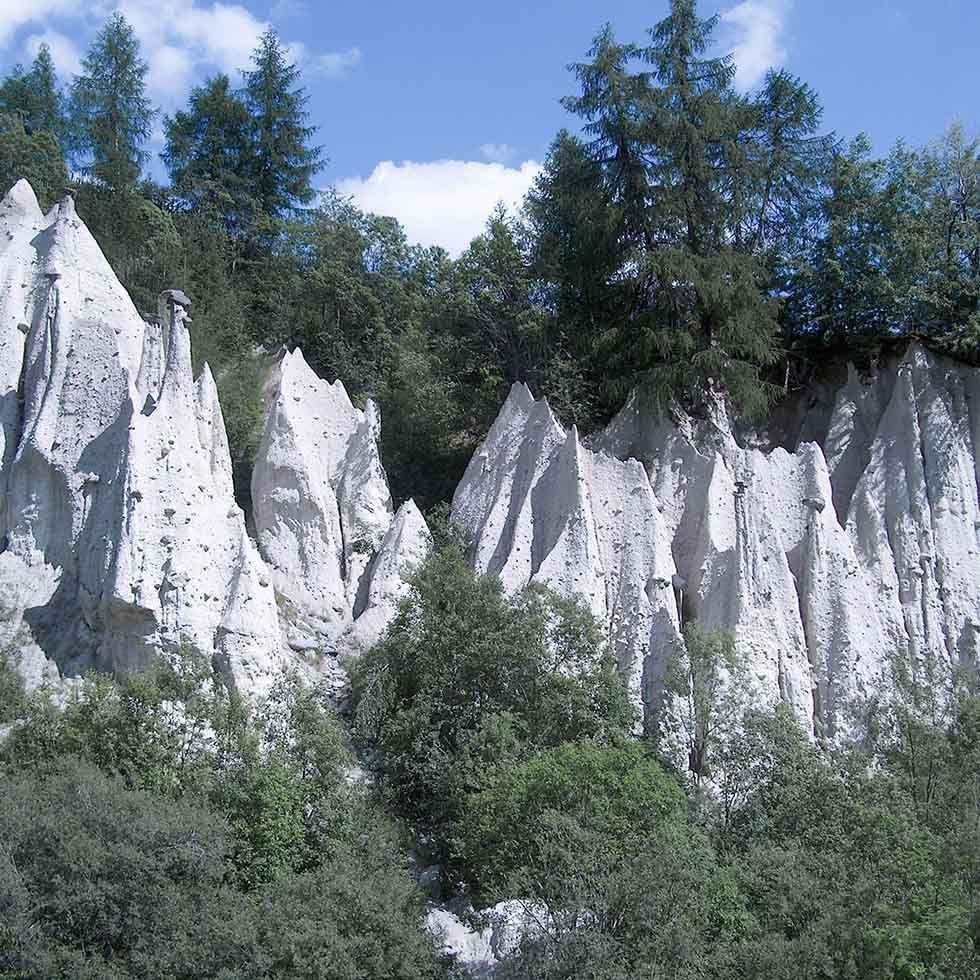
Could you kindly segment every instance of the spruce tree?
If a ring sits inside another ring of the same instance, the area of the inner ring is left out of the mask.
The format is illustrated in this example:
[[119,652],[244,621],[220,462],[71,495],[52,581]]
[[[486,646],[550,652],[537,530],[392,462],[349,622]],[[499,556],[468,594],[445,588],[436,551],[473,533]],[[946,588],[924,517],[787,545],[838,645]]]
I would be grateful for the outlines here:
[[0,86],[0,111],[19,116],[28,135],[43,132],[51,133],[60,141],[64,141],[66,134],[66,123],[63,100],[50,50],[47,44],[42,43],[30,69],[25,73],[20,65],[16,67]]
[[[778,305],[771,294],[772,270],[760,235],[747,232],[760,226],[753,207],[770,218],[775,192],[784,190],[787,165],[797,159],[781,144],[766,152],[767,114],[733,89],[735,67],[731,58],[710,55],[718,17],[699,18],[695,0],[672,0],[669,15],[650,31],[646,47],[617,44],[607,26],[595,40],[589,63],[572,66],[582,86],[582,96],[565,100],[565,106],[585,119],[591,155],[602,171],[622,251],[617,269],[608,277],[626,297],[606,330],[597,337],[601,356],[613,363],[619,390],[646,378],[665,399],[677,398],[694,405],[712,391],[727,393],[747,413],[764,410],[772,391],[763,378],[766,367],[778,356]],[[777,135],[790,142],[807,130],[807,123],[779,128]]]
[[232,90],[228,75],[217,75],[191,91],[187,111],[179,111],[164,120],[166,144],[162,157],[169,171],[174,190],[193,207],[213,209],[223,217],[229,232],[234,235],[246,228],[252,209],[250,202],[249,170],[253,162],[253,151],[250,114],[242,98]]
[[656,84],[651,87],[646,120],[650,149],[652,220],[658,245],[642,257],[650,304],[637,323],[638,368],[650,357],[652,376],[670,391],[695,402],[709,389],[725,391],[749,414],[763,411],[772,395],[760,371],[776,359],[778,338],[777,302],[768,294],[769,275],[759,257],[737,247],[731,228],[733,176],[753,159],[752,117],[743,99],[732,89],[735,67],[731,58],[709,56],[718,16],[700,19],[694,0],[672,0],[670,14],[650,31],[651,42],[642,55],[653,68]]
[[121,14],[115,13],[98,34],[83,61],[83,72],[73,83],[71,95],[72,117],[77,140],[77,151],[84,170],[108,187],[117,190],[131,190],[138,181],[146,154],[142,148],[150,134],[154,110],[145,95],[145,82],[148,66],[141,57],[139,43],[132,28]]
[[249,169],[252,191],[263,214],[275,219],[286,217],[300,205],[308,203],[316,196],[311,179],[322,166],[322,149],[309,143],[316,130],[308,125],[307,96],[305,90],[297,85],[300,70],[290,61],[278,35],[270,28],[262,36],[252,58],[252,70],[245,72],[244,102],[252,116],[253,144]]
[[645,230],[645,218],[650,190],[647,171],[648,148],[644,126],[644,109],[649,90],[649,74],[635,72],[635,63],[641,51],[635,45],[618,43],[610,25],[606,24],[594,40],[589,53],[590,61],[570,66],[582,88],[581,95],[561,100],[565,108],[586,120],[584,131],[591,139],[589,147],[593,158],[603,169],[608,194],[623,232],[629,241],[651,244]]

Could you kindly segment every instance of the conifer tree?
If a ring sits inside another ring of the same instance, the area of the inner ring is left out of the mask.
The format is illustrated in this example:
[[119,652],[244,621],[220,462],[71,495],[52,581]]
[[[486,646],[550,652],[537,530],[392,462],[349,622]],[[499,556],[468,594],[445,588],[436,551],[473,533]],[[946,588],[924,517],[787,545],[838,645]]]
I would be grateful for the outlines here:
[[763,115],[732,87],[735,70],[732,58],[710,56],[717,17],[699,18],[695,0],[672,0],[669,15],[649,32],[651,42],[645,47],[617,44],[607,27],[596,39],[589,63],[572,66],[582,85],[582,96],[566,100],[565,106],[585,119],[592,157],[602,167],[606,189],[616,214],[622,254],[611,281],[630,284],[628,301],[599,340],[605,355],[616,365],[620,389],[646,377],[662,396],[697,404],[709,391],[724,391],[748,413],[764,410],[771,392],[762,374],[777,356],[778,306],[770,294],[771,271],[754,241],[740,241],[739,226],[760,196],[757,187],[767,164],[775,187],[784,156],[766,154],[759,136]]
[[46,209],[52,205],[63,190],[68,180],[68,174],[60,148],[53,134],[44,130],[28,133],[21,118],[15,114],[0,112],[0,198],[20,179],[26,177],[34,190],[42,207]]
[[64,141],[66,134],[66,123],[63,100],[50,50],[47,44],[42,43],[30,69],[25,72],[20,65],[16,67],[0,86],[0,111],[19,116],[28,135],[43,132],[51,133],[60,141]]
[[83,61],[83,73],[76,78],[71,91],[72,119],[77,141],[77,151],[85,170],[108,187],[117,190],[130,190],[137,184],[146,155],[142,148],[149,136],[155,112],[145,94],[145,82],[148,66],[141,57],[139,43],[132,28],[120,13],[115,13],[98,34]]
[[253,151],[250,113],[241,97],[231,89],[228,75],[217,75],[191,91],[187,109],[164,119],[166,144],[162,157],[168,168],[175,191],[193,207],[213,209],[222,215],[229,230],[233,235],[247,226],[251,209],[250,204],[249,169],[253,162]]
[[732,172],[753,156],[751,118],[743,100],[732,89],[735,67],[731,58],[708,56],[718,18],[699,19],[694,0],[672,0],[670,14],[650,32],[651,42],[642,55],[653,66],[655,79],[645,117],[651,150],[652,217],[658,246],[643,256],[651,303],[638,324],[640,355],[653,355],[652,374],[670,390],[694,401],[708,388],[724,389],[749,414],[765,409],[770,396],[760,372],[777,357],[777,304],[768,294],[768,271],[755,255],[737,248],[730,229]]
[[307,96],[305,90],[297,85],[300,70],[291,63],[278,35],[270,28],[262,36],[252,58],[252,70],[245,72],[244,102],[252,116],[253,144],[249,173],[253,193],[262,212],[273,219],[286,217],[299,205],[309,203],[316,196],[311,180],[322,165],[322,149],[309,143],[316,130],[308,125]]

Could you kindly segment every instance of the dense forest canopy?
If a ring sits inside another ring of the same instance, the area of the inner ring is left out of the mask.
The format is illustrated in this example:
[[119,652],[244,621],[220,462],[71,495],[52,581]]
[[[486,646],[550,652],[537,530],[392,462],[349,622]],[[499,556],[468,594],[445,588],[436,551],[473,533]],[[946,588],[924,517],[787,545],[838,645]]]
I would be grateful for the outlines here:
[[45,46],[30,67],[16,66],[0,83],[0,185],[26,175],[46,206],[70,183],[80,211],[140,309],[149,312],[162,285],[180,284],[196,301],[194,349],[218,376],[242,494],[255,441],[262,362],[257,353],[297,344],[321,376],[342,379],[355,398],[376,396],[385,411],[384,456],[396,497],[416,496],[426,507],[449,497],[467,457],[514,380],[525,380],[567,420],[589,428],[617,410],[630,386],[649,379],[664,400],[678,399],[695,409],[709,390],[724,390],[745,413],[758,415],[829,357],[869,363],[884,346],[911,335],[970,361],[978,357],[980,284],[980,167],[977,141],[956,125],[925,148],[899,144],[879,160],[863,135],[847,144],[823,129],[820,98],[803,80],[773,69],[749,95],[736,90],[732,57],[715,55],[717,18],[701,19],[694,0],[673,0],[669,15],[643,38],[625,42],[602,27],[583,61],[570,66],[569,129],[558,134],[520,213],[493,212],[483,233],[455,260],[439,248],[411,244],[395,219],[361,213],[349,202],[316,186],[326,156],[310,123],[301,74],[274,31],[265,33],[238,83],[220,73],[191,90],[184,108],[163,119],[166,187],[146,177],[147,141],[157,111],[146,98],[146,68],[133,30],[119,13],[106,22],[70,85],[61,87]]

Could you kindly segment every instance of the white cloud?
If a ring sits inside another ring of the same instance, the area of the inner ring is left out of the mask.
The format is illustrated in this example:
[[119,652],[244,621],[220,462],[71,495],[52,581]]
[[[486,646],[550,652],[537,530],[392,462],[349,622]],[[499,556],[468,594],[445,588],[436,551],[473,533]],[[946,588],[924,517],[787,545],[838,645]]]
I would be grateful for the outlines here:
[[500,163],[506,163],[514,157],[515,151],[513,147],[505,143],[486,143],[480,146],[480,154],[488,161]]
[[148,83],[151,93],[165,101],[180,96],[191,80],[207,71],[216,69],[230,73],[246,66],[260,36],[269,25],[240,5],[219,3],[201,4],[194,0],[121,0],[110,6],[122,12],[137,34],[150,69]]
[[[271,24],[254,14],[244,4],[219,0],[0,0],[0,50],[7,46],[21,29],[34,25],[36,29],[22,46],[29,51],[47,40],[60,72],[71,73],[77,70],[80,50],[115,10],[121,12],[133,28],[141,44],[142,54],[149,67],[147,83],[150,96],[169,112],[182,100],[191,84],[218,70],[234,75],[247,66],[260,36]],[[361,51],[357,48],[325,53],[312,52],[299,41],[286,46],[304,69],[329,78],[339,77],[361,62]],[[82,39],[80,45],[71,38]]]
[[317,72],[327,77],[334,78],[342,77],[359,64],[361,60],[361,52],[359,48],[355,47],[344,51],[327,53],[314,57],[309,64]]
[[149,52],[149,71],[147,77],[147,88],[159,97],[165,97],[169,100],[178,101],[190,86],[194,71],[194,62],[192,56],[186,49],[164,44]]
[[81,52],[75,42],[67,36],[56,31],[48,30],[42,33],[32,34],[24,41],[24,50],[27,56],[31,61],[35,58],[42,43],[48,45],[56,70],[63,76],[69,76],[77,73],[81,67]]
[[780,67],[786,56],[784,34],[791,0],[745,0],[721,15],[722,22],[728,28],[737,70],[736,85],[746,91],[760,81],[770,67]]
[[542,168],[536,161],[527,161],[516,167],[507,167],[500,163],[456,160],[439,160],[430,162],[380,162],[367,178],[354,177],[338,181],[337,190],[341,195],[351,197],[361,209],[375,213],[394,216],[403,224],[410,239],[425,245],[439,244],[456,256],[481,232],[491,211],[500,201],[512,209],[519,207],[532,182]]
[[0,47],[6,45],[17,31],[30,24],[40,22],[52,16],[72,14],[81,9],[81,0],[3,0],[0,4]]

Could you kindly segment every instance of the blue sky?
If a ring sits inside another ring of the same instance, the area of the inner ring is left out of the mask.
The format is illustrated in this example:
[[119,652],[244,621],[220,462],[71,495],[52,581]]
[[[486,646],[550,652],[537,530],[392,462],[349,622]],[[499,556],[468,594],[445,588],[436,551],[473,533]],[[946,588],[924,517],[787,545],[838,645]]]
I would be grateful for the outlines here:
[[[303,68],[313,120],[331,162],[319,179],[351,195],[364,207],[397,215],[415,240],[440,242],[456,252],[478,230],[496,201],[517,202],[532,179],[555,131],[572,123],[557,101],[575,87],[565,65],[583,56],[597,28],[608,19],[622,38],[636,40],[666,12],[667,0],[494,0],[490,3],[406,0],[246,0],[240,3],[205,0],[0,0],[0,65],[29,60],[41,39],[49,41],[61,71],[70,74],[99,24],[117,8],[134,23],[150,65],[150,94],[166,113],[181,104],[191,84],[220,69],[234,74],[246,61],[256,36],[269,22],[279,30]],[[883,152],[901,135],[915,143],[931,140],[957,119],[973,131],[980,127],[980,60],[975,54],[980,31],[980,2],[965,0],[701,0],[704,13],[721,12],[720,46],[735,52],[742,86],[749,88],[771,64],[784,66],[810,83],[825,101],[827,126],[846,138],[865,130]]]

